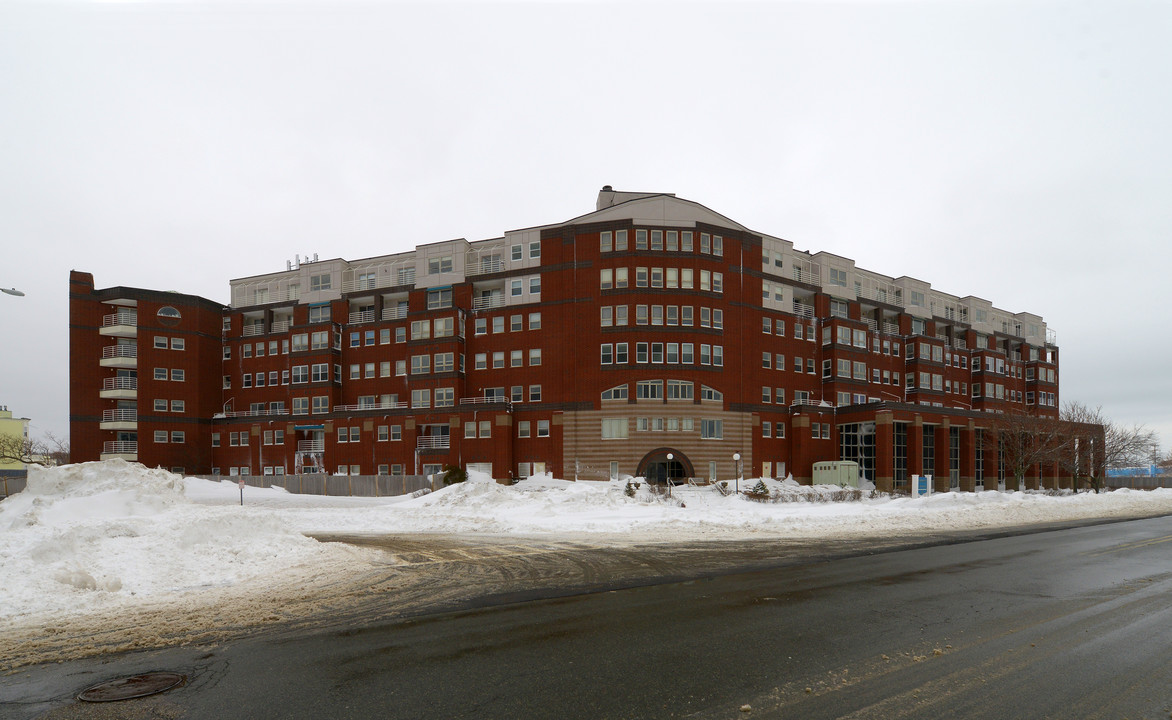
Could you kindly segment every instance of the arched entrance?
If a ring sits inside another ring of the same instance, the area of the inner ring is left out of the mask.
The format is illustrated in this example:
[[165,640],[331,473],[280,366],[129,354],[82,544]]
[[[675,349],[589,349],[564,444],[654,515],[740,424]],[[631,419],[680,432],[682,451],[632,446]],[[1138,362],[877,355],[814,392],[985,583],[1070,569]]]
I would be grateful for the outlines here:
[[[662,447],[651,451],[640,461],[636,474],[643,477],[650,483],[664,483],[669,479],[676,483],[694,475],[693,467],[690,461],[683,453],[676,449],[667,447]],[[668,454],[673,455],[669,461]]]

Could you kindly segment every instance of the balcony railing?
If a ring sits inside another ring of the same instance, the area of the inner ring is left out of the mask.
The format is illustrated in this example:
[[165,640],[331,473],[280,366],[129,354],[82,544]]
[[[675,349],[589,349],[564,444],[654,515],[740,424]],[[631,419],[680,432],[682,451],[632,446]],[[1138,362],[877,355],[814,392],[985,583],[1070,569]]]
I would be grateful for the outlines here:
[[416,449],[450,449],[450,436],[419,436],[417,439]]
[[102,454],[137,454],[137,441],[104,441]]
[[288,409],[270,409],[265,410],[229,411],[215,414],[214,418],[226,418],[249,417],[269,416],[276,415],[281,416],[290,414]]
[[491,396],[487,397],[481,396],[475,397],[460,398],[460,405],[502,404],[511,402],[505,396]]
[[263,323],[255,323],[244,326],[242,333],[243,336],[255,336],[264,334],[264,327]]
[[814,318],[814,310],[813,306],[808,305],[794,301],[793,304],[793,314],[805,318]]
[[382,313],[382,319],[387,320],[404,319],[407,315],[407,307],[384,307]]
[[899,327],[897,323],[887,322],[889,321],[884,321],[883,326],[883,332],[886,334],[891,334],[895,335],[899,334]]
[[137,377],[110,377],[103,379],[102,390],[110,391],[111,390],[137,390]]
[[372,310],[368,310],[364,311],[352,312],[349,315],[349,324],[356,324],[373,322],[375,319],[375,312]]
[[102,422],[137,422],[137,409],[108,409],[103,411],[102,416]]
[[504,268],[504,262],[500,258],[492,259],[470,260],[466,265],[466,274],[470,276],[501,272]]
[[102,359],[125,358],[137,358],[137,345],[113,345],[104,347],[102,351]]
[[324,440],[298,440],[297,452],[308,452],[319,453],[324,452]]
[[103,317],[102,327],[107,327],[124,325],[133,326],[137,326],[137,313],[131,312],[118,312]]
[[800,269],[795,267],[793,270],[793,279],[799,282],[812,285],[816,285],[820,283],[820,271],[817,273],[807,270]]
[[389,402],[349,404],[342,404],[334,406],[335,412],[343,412],[363,410],[404,409],[409,408],[409,403],[405,401],[396,401],[394,402]]
[[477,297],[473,299],[472,306],[474,310],[501,307],[505,306],[505,297],[503,294]]
[[271,323],[270,332],[275,333],[285,332],[289,330],[290,326],[290,320],[278,320]]

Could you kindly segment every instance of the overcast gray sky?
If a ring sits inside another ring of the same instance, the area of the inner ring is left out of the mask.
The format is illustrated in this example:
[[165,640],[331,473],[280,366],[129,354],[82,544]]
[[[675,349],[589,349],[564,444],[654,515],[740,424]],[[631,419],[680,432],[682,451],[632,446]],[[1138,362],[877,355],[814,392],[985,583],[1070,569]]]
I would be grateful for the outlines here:
[[440,239],[498,237],[507,229],[561,221],[592,210],[598,188],[674,192],[757,230],[855,259],[861,268],[924,279],[943,292],[984,297],[1005,310],[1037,312],[1056,333],[1061,352],[1061,398],[1102,406],[1116,421],[1145,423],[1172,444],[1172,332],[1164,325],[1172,252],[1172,4],[1151,2],[555,3],[223,2],[0,2],[0,286],[22,288],[25,298],[0,295],[0,403],[33,420],[34,433],[68,431],[68,270],[92,271],[98,288],[120,285],[176,290],[227,303],[229,279],[283,269],[295,253],[352,259],[400,251]]

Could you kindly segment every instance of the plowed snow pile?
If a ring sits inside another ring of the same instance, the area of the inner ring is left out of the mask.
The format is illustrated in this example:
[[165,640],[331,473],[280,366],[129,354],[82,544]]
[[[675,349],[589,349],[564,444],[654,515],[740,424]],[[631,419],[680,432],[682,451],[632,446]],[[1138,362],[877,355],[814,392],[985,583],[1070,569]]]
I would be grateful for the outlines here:
[[340,546],[320,544],[264,510],[200,506],[185,496],[183,477],[116,460],[45,469],[31,468],[26,490],[0,503],[0,621],[31,613],[81,613],[244,582],[298,566],[348,559],[352,555]]
[[[422,497],[347,498],[294,495],[280,489],[245,487],[243,508],[237,484],[181,477],[117,460],[30,471],[28,489],[0,503],[0,632],[52,619],[167,605],[223,602],[228,590],[249,600],[233,606],[259,608],[277,586],[308,599],[319,586],[366,571],[377,552],[309,539],[304,533],[487,533],[552,537],[592,535],[601,543],[649,542],[698,539],[889,536],[999,527],[1086,518],[1135,517],[1172,513],[1172,490],[1055,496],[1013,492],[945,493],[921,499],[880,498],[851,502],[824,502],[835,494],[830,488],[802,488],[791,481],[763,480],[766,489],[795,502],[754,502],[735,494],[724,496],[714,487],[677,487],[670,500],[652,494],[645,483],[629,496],[627,482],[570,482],[538,475],[510,488],[481,475]],[[753,488],[757,480],[742,480],[741,490]]]

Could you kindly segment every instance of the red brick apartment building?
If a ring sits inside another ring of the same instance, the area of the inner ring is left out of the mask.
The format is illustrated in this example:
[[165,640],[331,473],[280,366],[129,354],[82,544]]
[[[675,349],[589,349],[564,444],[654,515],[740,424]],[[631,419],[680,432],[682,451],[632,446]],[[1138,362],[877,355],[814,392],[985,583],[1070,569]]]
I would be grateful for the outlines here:
[[[421,474],[451,465],[485,470],[500,478],[547,471],[570,480],[624,476],[734,478],[738,453],[746,476],[787,476],[809,483],[816,460],[856,460],[881,490],[900,489],[912,474],[934,474],[938,490],[995,487],[1007,471],[981,435],[999,412],[1057,416],[1059,351],[1041,316],[1000,310],[982,298],[949,296],[923,281],[863,270],[846,257],[796,250],[789,241],[750,230],[702,205],[667,194],[618,192],[606,186],[594,211],[566,222],[512,231],[495,240],[434,242],[407,252],[358,260],[299,261],[281,272],[232,280],[230,306],[180,293],[122,287],[95,289],[91,274],[74,271],[70,279],[71,440],[77,460],[119,457],[196,474]],[[1030,486],[1066,484],[1057,466],[1033,469]]]

